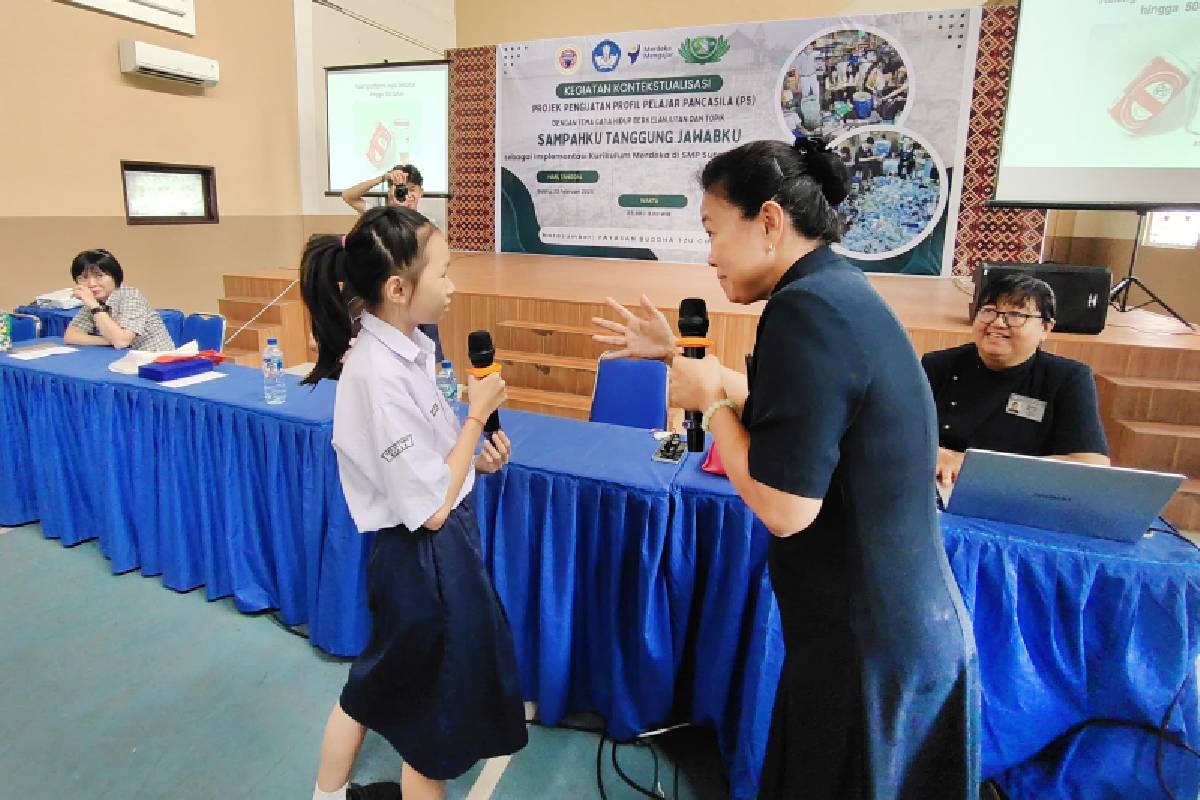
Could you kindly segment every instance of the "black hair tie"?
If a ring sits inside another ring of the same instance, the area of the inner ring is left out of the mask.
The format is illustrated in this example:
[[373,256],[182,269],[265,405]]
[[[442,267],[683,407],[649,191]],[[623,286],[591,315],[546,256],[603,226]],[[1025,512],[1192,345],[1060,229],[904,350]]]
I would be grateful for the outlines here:
[[842,178],[834,168],[832,160],[835,156],[821,137],[796,136],[793,147],[804,161],[807,171],[819,184],[826,199],[832,206],[836,206],[844,200],[848,193],[848,189]]

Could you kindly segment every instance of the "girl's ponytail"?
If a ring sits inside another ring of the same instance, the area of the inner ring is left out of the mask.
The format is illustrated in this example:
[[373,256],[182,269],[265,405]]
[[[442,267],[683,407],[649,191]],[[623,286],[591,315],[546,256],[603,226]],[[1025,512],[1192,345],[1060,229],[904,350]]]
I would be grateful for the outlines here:
[[309,374],[302,380],[302,384],[315,384],[323,379],[336,379],[341,373],[341,361],[350,346],[351,332],[351,318],[340,285],[345,279],[345,265],[346,253],[340,236],[319,234],[310,237],[305,247],[301,262],[300,275],[302,298],[310,313],[312,322],[312,332],[317,343],[318,355],[316,364]]

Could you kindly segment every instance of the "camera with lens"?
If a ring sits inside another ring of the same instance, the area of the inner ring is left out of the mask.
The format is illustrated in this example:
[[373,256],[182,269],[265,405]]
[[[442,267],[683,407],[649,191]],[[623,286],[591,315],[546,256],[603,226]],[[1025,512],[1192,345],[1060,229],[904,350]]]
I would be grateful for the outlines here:
[[408,193],[408,186],[405,184],[395,185],[394,192],[395,201],[403,203],[407,199]]

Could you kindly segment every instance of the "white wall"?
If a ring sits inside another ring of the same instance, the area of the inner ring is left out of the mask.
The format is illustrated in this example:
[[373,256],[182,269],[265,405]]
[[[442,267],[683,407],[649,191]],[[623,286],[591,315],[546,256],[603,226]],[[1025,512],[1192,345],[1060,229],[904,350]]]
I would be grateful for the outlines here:
[[[325,197],[328,173],[325,116],[325,67],[332,66],[442,59],[445,51],[455,46],[455,0],[338,0],[337,4],[423,42],[442,52],[432,52],[306,0],[294,0],[301,192],[304,215],[353,215],[353,211],[337,197]],[[419,210],[445,230],[447,202],[442,199],[422,200]]]

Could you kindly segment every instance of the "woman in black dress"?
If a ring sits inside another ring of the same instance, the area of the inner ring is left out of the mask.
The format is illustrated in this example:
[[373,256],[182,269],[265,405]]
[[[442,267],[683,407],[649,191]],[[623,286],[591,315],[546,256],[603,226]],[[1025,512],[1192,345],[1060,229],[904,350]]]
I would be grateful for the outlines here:
[[671,362],[672,406],[704,411],[704,427],[713,435],[732,485],[773,535],[768,566],[780,609],[786,649],[760,791],[763,798],[961,800],[978,797],[979,684],[972,630],[945,555],[935,510],[936,419],[928,384],[902,325],[858,269],[828,248],[840,233],[835,207],[846,195],[844,165],[819,142],[799,140],[795,148],[775,141],[753,142],[716,157],[703,170],[702,220],[711,239],[709,261],[730,301],[747,304],[766,299],[748,378],[721,366],[714,355],[702,360],[676,358],[670,327],[647,299],[648,320],[621,309],[627,322],[605,324],[615,335],[597,338],[624,346],[624,355],[663,358]]

